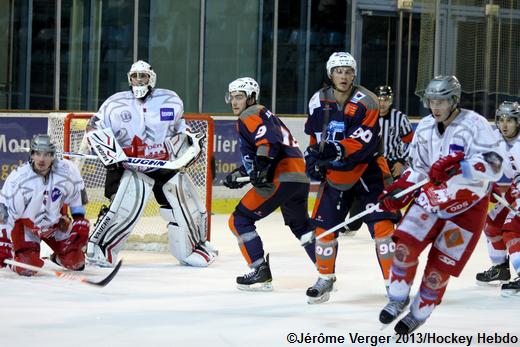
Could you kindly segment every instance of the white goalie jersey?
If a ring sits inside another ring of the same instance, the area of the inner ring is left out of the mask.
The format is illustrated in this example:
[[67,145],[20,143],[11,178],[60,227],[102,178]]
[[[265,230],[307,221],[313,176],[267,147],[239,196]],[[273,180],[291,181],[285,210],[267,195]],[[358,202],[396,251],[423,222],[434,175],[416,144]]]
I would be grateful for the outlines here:
[[454,176],[446,182],[436,186],[431,182],[423,186],[416,202],[428,212],[435,213],[442,218],[449,218],[469,209],[489,193],[490,183],[500,179],[503,172],[502,162],[506,156],[500,143],[500,139],[493,131],[487,120],[472,110],[461,109],[460,113],[446,129],[441,133],[434,118],[430,115],[420,121],[412,141],[410,154],[412,159],[409,181],[418,182],[428,177],[430,167],[440,158],[456,151],[463,151],[465,156],[461,164],[462,173]]
[[175,92],[164,89],[154,89],[144,102],[135,98],[131,91],[121,92],[114,94],[103,103],[98,112],[94,114],[89,123],[89,129],[94,130],[111,128],[119,145],[125,149],[132,149],[132,152],[128,152],[129,156],[160,159],[166,159],[168,154],[164,143],[176,134],[186,132],[186,124],[183,115],[183,102]]

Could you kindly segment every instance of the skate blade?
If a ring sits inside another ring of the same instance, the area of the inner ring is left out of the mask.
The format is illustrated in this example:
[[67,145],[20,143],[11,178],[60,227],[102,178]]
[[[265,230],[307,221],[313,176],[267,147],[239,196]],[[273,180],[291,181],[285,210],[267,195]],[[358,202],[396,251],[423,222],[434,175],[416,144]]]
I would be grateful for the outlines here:
[[271,282],[265,282],[263,283],[258,283],[251,285],[237,284],[237,288],[240,290],[245,291],[266,292],[273,291],[273,287]]
[[328,301],[330,298],[330,292],[326,292],[328,293],[324,293],[322,296],[316,297],[307,297],[308,299],[308,304],[319,304]]
[[501,296],[503,297],[507,297],[520,296],[520,291],[513,289],[503,289],[505,290],[501,290]]
[[509,281],[503,281],[499,280],[488,282],[484,282],[476,280],[476,284],[481,287],[484,287],[493,288],[501,286],[503,284],[509,283]]

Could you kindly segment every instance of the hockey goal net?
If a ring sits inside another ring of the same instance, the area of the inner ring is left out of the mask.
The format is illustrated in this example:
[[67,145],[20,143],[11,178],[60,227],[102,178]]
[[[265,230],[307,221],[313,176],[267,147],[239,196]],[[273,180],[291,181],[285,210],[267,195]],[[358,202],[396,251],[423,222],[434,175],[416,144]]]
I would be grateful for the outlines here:
[[[211,166],[214,126],[211,116],[199,114],[185,114],[186,123],[193,131],[202,132],[206,135],[201,154],[197,161],[185,170],[190,176],[198,191],[201,200],[205,202],[208,216],[208,238],[210,233],[212,183]],[[58,152],[91,153],[85,135],[86,124],[93,114],[83,113],[50,113],[48,123],[48,133],[55,142]],[[141,218],[131,235],[127,243],[127,248],[149,250],[166,250],[167,240],[166,221],[159,216],[159,207],[152,194]],[[109,200],[104,197],[104,189],[106,170],[99,160],[73,158],[72,160],[79,168],[85,183],[89,201],[87,207],[87,217],[93,225],[103,204],[109,206]]]

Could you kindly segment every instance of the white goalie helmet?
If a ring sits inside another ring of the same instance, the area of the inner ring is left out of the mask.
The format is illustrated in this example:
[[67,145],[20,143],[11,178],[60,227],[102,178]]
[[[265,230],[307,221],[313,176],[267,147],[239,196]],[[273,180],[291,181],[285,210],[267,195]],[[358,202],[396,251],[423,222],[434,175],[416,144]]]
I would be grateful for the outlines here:
[[329,58],[326,64],[326,69],[328,77],[331,78],[333,68],[339,67],[343,66],[352,68],[354,70],[354,74],[357,75],[357,65],[356,61],[352,55],[346,52],[334,52]]
[[260,93],[259,85],[253,78],[247,77],[243,77],[235,80],[230,83],[228,88],[228,92],[225,93],[225,99],[226,103],[230,103],[231,100],[229,95],[233,92],[244,92],[248,98],[254,95],[258,102]]
[[[156,74],[148,63],[142,60],[139,60],[133,64],[127,74],[128,80],[129,85],[133,93],[136,98],[142,98],[146,96],[148,92],[152,90],[155,86],[156,82]],[[144,84],[136,86],[132,86],[131,76],[139,76],[139,74],[146,74],[148,77],[148,82]]]

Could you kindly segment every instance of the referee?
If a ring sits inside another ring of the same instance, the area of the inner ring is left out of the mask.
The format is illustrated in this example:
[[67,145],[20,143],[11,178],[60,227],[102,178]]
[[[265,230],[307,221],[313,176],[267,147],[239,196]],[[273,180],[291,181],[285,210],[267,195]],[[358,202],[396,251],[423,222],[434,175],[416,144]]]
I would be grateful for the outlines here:
[[392,107],[393,97],[393,92],[390,86],[385,85],[376,87],[375,93],[379,100],[380,116],[379,120],[384,147],[384,155],[394,178],[399,177],[404,170],[409,156],[409,145],[412,140],[414,132],[406,115],[400,111]]

